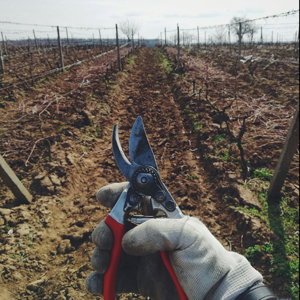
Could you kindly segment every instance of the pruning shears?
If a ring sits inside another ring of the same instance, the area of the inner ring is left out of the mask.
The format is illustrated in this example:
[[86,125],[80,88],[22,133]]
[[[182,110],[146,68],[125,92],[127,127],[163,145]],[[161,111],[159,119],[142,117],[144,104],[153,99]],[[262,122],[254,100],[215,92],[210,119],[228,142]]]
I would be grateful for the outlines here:
[[[109,267],[104,276],[104,288],[103,292],[104,300],[115,300],[115,283],[117,270],[122,251],[122,240],[124,233],[124,222],[128,221],[136,224],[140,224],[150,219],[155,218],[155,213],[159,212],[163,217],[170,218],[182,218],[183,214],[173,198],[162,181],[160,177],[156,160],[148,140],[141,117],[139,115],[134,124],[130,135],[129,146],[129,153],[131,162],[129,162],[124,153],[120,144],[118,132],[118,124],[115,124],[112,136],[112,147],[114,156],[117,164],[122,173],[129,182],[129,183],[105,220],[112,232],[114,240]],[[171,276],[174,282],[181,300],[188,300],[188,299],[180,284],[172,267],[168,253],[162,251],[161,254],[163,261]],[[141,215],[130,215],[131,212],[141,210],[143,196],[150,196],[150,205],[154,215],[149,216]]]

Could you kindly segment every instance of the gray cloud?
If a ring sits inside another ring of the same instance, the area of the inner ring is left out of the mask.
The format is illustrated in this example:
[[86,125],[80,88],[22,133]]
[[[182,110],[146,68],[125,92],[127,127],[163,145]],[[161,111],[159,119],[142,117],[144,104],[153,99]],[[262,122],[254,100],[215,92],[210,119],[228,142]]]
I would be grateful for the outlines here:
[[263,9],[261,8],[243,8],[245,9],[239,10],[235,13],[239,14],[243,14],[245,15],[250,14],[262,14],[267,12]]
[[139,17],[143,15],[143,14],[136,12],[129,12],[124,15],[127,17]]
[[221,16],[222,14],[218,12],[213,12],[209,13],[202,13],[195,15],[189,14],[191,15],[183,14],[184,15],[176,14],[167,14],[163,16],[166,18],[175,18],[179,19],[180,18],[194,19],[205,18],[213,18]]

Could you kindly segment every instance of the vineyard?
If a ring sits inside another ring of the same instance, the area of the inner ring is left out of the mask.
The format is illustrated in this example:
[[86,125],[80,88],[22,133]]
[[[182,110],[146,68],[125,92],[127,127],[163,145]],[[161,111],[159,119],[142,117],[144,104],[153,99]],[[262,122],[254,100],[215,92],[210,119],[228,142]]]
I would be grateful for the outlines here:
[[[268,202],[268,190],[299,101],[299,46],[292,41],[275,44],[243,44],[240,55],[238,44],[191,43],[179,46],[171,43],[158,43],[157,47],[150,48],[124,43],[118,47],[114,44],[63,44],[64,66],[63,69],[58,45],[50,40],[42,47],[28,51],[28,46],[11,43],[4,61],[4,72],[0,76],[0,153],[33,197],[31,204],[19,204],[9,188],[0,180],[0,279],[1,299],[103,299],[86,292],[85,279],[92,270],[90,259],[94,247],[90,235],[98,223],[108,215],[109,210],[98,205],[95,198],[98,189],[110,183],[125,181],[114,160],[111,145],[111,137],[114,124],[118,122],[120,138],[126,151],[131,127],[137,116],[142,116],[149,140],[156,157],[162,179],[184,213],[199,217],[225,248],[245,255],[254,267],[263,274],[265,282],[283,299],[299,299],[299,147],[295,152],[279,198]],[[140,295],[128,294],[126,290],[117,299],[145,299]]]

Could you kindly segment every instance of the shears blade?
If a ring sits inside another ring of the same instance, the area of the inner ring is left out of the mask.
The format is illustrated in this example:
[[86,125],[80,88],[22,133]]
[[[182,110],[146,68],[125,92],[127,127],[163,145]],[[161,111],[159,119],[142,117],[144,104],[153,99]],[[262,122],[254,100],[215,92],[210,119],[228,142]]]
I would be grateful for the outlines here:
[[157,164],[146,134],[142,120],[143,119],[139,116],[136,120],[134,124],[130,136],[129,145],[130,163],[125,155],[122,149],[119,138],[118,129],[118,124],[115,124],[113,131],[112,138],[112,147],[114,156],[117,164],[122,173],[129,182],[132,175],[139,167],[144,166],[151,166],[158,170]]
[[142,119],[140,116],[138,116],[132,128],[130,136],[129,145],[129,153],[131,162],[136,164],[139,165],[151,166],[158,170],[158,168],[155,157],[152,150],[146,134]]
[[113,129],[112,140],[112,144],[113,154],[115,158],[117,164],[122,173],[126,178],[128,180],[130,180],[132,173],[132,166],[131,164],[126,157],[124,153],[120,144],[118,130],[118,124],[115,124]]

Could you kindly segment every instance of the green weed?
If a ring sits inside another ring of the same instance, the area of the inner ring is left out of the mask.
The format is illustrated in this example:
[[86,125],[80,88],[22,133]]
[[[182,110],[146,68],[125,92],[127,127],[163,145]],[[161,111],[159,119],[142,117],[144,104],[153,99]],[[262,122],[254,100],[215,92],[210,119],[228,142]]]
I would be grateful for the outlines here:
[[250,247],[246,249],[245,256],[246,258],[247,256],[248,260],[253,262],[254,261],[261,257],[261,250],[259,246],[260,245],[255,245],[254,247]]
[[135,60],[136,56],[131,56],[128,60],[128,64],[132,65],[135,64]]
[[96,129],[97,134],[99,137],[102,136],[102,133],[99,127],[97,126],[95,126],[95,131]]
[[199,176],[197,175],[188,174],[187,176],[188,180],[198,180],[199,178]]
[[200,122],[195,122],[193,125],[194,132],[195,130],[196,132],[201,130],[203,127],[204,126],[198,123]]
[[220,156],[224,161],[228,161],[229,159],[229,154],[228,149],[225,149],[223,154]]
[[216,156],[221,158],[222,159],[227,162],[229,160],[230,156],[227,148],[220,147],[220,148],[224,149],[220,151],[216,149],[214,149],[214,152]]
[[164,56],[162,63],[163,66],[165,70],[168,75],[172,72],[172,68],[170,64],[168,59],[165,57]]
[[36,244],[37,243],[35,243],[31,241],[29,241],[26,245],[29,247],[31,247]]
[[261,246],[262,251],[264,251],[264,252],[269,254],[273,254],[275,250],[274,244],[271,242],[266,242],[265,244]]
[[8,224],[6,224],[4,229],[5,233],[8,233],[11,228]]
[[225,134],[220,134],[222,135],[218,135],[213,138],[213,142],[222,142],[225,138]]
[[67,126],[63,125],[61,126],[60,126],[58,130],[59,132],[64,130],[66,127]]
[[25,253],[22,251],[20,251],[18,259],[18,262],[23,261],[25,261],[27,258],[26,253]]
[[259,168],[255,170],[254,169],[253,177],[255,178],[259,178],[263,180],[266,180],[267,181],[271,179],[272,175],[273,175],[271,171],[266,168]]

